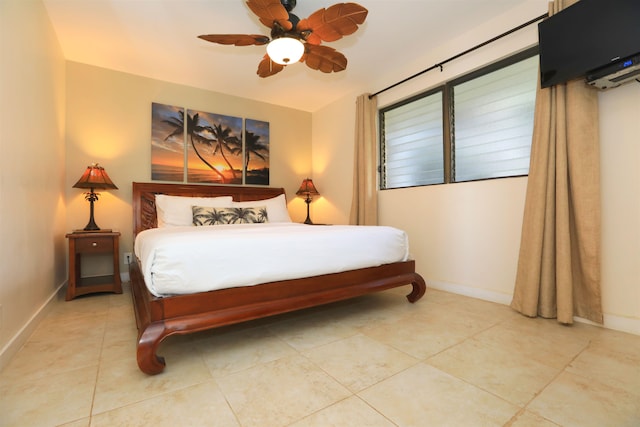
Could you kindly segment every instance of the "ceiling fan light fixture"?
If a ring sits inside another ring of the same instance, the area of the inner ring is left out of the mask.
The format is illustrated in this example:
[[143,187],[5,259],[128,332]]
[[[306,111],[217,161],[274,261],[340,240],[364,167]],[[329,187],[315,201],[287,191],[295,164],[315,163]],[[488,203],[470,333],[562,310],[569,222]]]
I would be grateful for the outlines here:
[[267,45],[267,53],[273,62],[283,65],[287,65],[295,63],[299,61],[304,53],[304,44],[299,39],[285,36],[284,37],[280,37],[273,40]]

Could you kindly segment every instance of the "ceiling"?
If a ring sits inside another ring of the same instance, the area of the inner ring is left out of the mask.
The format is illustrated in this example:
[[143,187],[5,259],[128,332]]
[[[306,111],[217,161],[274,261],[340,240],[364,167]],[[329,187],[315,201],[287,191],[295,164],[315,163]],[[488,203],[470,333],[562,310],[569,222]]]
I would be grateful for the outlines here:
[[[275,76],[261,78],[256,75],[257,66],[265,52],[265,46],[234,47],[214,44],[196,38],[202,34],[269,34],[269,29],[260,23],[242,0],[43,0],[56,33],[64,55],[67,60],[251,99],[310,112],[315,111],[356,89],[360,92],[373,92],[382,88],[372,86],[378,76],[390,73],[410,55],[414,56],[450,39],[528,0],[355,0],[370,11],[367,19],[357,32],[338,41],[326,44],[344,53],[349,62],[346,71],[326,74],[311,69],[300,63],[291,65]],[[341,0],[298,0],[294,13],[302,19],[319,9],[330,6]]]

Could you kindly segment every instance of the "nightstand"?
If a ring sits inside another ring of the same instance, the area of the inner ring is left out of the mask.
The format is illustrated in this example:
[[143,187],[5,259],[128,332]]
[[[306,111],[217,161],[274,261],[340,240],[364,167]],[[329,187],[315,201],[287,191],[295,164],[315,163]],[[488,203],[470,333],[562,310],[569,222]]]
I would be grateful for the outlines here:
[[[93,293],[104,292],[122,293],[122,289],[119,268],[119,232],[105,231],[87,232],[81,231],[77,231],[66,235],[69,240],[69,281],[66,296],[67,302],[77,296]],[[81,263],[83,258],[91,255],[110,255],[113,265],[113,274],[90,277],[81,277]]]

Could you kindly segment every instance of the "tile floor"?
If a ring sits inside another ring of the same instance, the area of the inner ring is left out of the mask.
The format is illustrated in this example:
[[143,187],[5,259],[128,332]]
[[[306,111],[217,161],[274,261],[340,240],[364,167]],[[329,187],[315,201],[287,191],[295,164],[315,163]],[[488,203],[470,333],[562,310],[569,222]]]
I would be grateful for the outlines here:
[[545,427],[558,426],[603,427],[640,426],[640,337],[583,324],[565,327],[551,320],[525,318],[505,306],[429,289],[423,300],[411,305],[403,297],[408,287],[318,308],[189,336],[168,338],[158,353],[166,357],[167,367],[161,375],[148,376],[138,371],[135,359],[136,330],[128,288],[124,295],[91,295],[68,302],[58,301],[22,350],[0,374],[0,426],[235,426],[250,427],[305,426],[526,426]]

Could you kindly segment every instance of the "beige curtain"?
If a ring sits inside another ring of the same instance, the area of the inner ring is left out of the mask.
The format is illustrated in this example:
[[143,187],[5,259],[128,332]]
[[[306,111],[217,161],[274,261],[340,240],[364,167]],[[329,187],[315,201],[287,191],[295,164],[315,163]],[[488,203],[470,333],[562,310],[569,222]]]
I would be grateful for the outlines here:
[[[538,89],[536,103],[531,156],[518,266],[514,295],[511,306],[522,314],[533,317],[557,318],[560,323],[571,324],[575,315],[602,324],[600,280],[600,249],[601,245],[600,202],[599,137],[597,91],[587,86],[581,78],[549,88]],[[571,0],[556,0],[549,5],[550,16],[576,2]]]
[[377,101],[376,97],[370,98],[368,94],[358,96],[356,103],[354,172],[353,189],[353,195],[350,216],[350,224],[357,225],[377,225],[378,221],[377,214],[377,170],[378,160],[377,121]]

